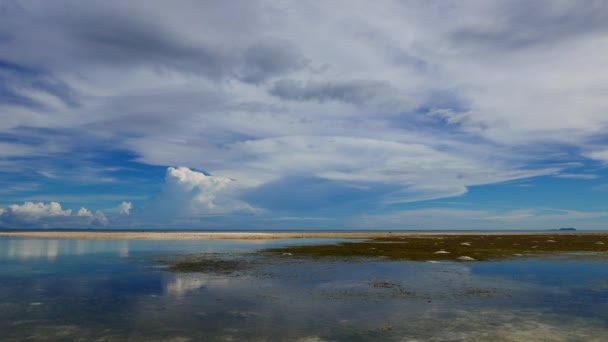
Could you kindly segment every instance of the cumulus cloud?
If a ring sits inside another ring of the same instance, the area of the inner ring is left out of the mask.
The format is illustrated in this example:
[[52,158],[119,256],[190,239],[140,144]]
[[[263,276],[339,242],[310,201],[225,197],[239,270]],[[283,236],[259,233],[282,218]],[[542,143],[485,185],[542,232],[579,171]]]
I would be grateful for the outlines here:
[[106,217],[104,213],[98,210],[94,214],[86,208],[82,207],[78,211],[76,216],[86,218],[86,223],[91,224],[97,226],[103,226],[107,225],[109,221],[107,217]]
[[83,207],[81,207],[77,213],[77,216],[84,217],[92,217],[93,215],[89,210]]
[[18,204],[9,205],[8,207],[0,209],[0,223],[12,228],[79,228],[90,225],[106,225],[108,220],[102,212],[98,211],[93,215],[88,209],[81,207],[76,214],[73,214],[71,209],[63,209],[60,203],[56,202],[42,203],[26,202],[20,205]]
[[217,194],[230,185],[232,180],[228,178],[219,176],[208,176],[201,172],[193,171],[185,167],[168,167],[166,175],[166,184],[168,192],[187,194],[191,194],[191,199],[196,207],[199,207],[204,210],[213,210],[218,206],[214,203]]
[[98,226],[103,226],[107,225],[109,221],[103,212],[97,210],[93,216],[91,223],[92,224]]
[[185,167],[168,167],[166,173],[162,193],[153,200],[145,210],[146,216],[161,216],[168,219],[201,215],[218,215],[232,213],[253,213],[258,210],[238,199],[239,183],[228,177],[208,175],[202,172],[195,171]]
[[49,217],[53,217],[70,216],[72,211],[70,210],[63,210],[61,206],[58,202],[51,202],[47,204],[41,202],[37,203],[30,202],[26,202],[21,205],[14,204],[7,207],[6,212],[7,215],[12,215],[16,217],[24,219],[25,221],[36,220],[42,218]]
[[132,204],[131,202],[123,201],[119,206],[119,213],[122,215],[129,215],[132,208]]

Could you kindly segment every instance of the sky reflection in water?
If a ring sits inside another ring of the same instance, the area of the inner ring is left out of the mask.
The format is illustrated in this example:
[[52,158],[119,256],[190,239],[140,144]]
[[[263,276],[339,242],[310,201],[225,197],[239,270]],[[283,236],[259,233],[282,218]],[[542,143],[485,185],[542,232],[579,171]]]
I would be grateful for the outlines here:
[[[319,242],[298,240],[260,242],[234,241],[143,241],[0,238],[0,330],[5,341],[38,340],[130,340],[137,341],[172,340],[176,341],[217,340],[353,341],[364,340],[402,341],[429,340],[498,340],[605,341],[608,336],[608,263],[601,259],[533,259],[480,263],[440,263],[372,261],[306,260],[248,255],[242,254],[262,248],[287,244]],[[191,273],[174,273],[163,271],[154,261],[163,255],[173,253],[212,253],[256,261],[256,268],[230,275]]]

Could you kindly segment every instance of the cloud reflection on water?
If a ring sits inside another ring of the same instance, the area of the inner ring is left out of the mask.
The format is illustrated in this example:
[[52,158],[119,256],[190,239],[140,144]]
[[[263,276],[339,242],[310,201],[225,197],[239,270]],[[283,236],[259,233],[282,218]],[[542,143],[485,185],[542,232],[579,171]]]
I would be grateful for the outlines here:
[[[234,254],[242,246],[237,242],[162,242],[20,239],[0,240],[0,259],[17,260],[24,266],[0,273],[0,331],[6,332],[6,341],[79,339],[90,340],[158,340],[343,341],[371,340],[394,341],[518,341],[527,340],[568,341],[599,341],[608,334],[606,326],[608,290],[585,291],[584,287],[599,285],[606,274],[605,264],[586,260],[561,261],[557,260],[524,260],[477,264],[446,262],[435,264],[414,262],[321,260],[300,259],[289,257],[275,258]],[[171,273],[152,266],[159,254],[173,253],[178,249],[186,253],[225,250],[232,257],[254,258],[256,267],[238,274]],[[30,306],[31,302],[44,302],[39,306]]]
[[60,247],[59,241],[55,239],[43,240],[19,239],[9,239],[5,247],[7,248],[0,249],[0,256],[10,259],[20,259],[37,258],[42,259],[46,258],[50,262],[54,261],[57,257],[59,253]]
[[228,286],[230,281],[229,279],[222,277],[212,277],[202,274],[178,274],[164,284],[165,294],[169,296],[182,297],[188,293],[206,287],[220,288]]
[[102,240],[81,240],[59,239],[19,239],[9,239],[4,242],[0,241],[0,258],[5,258],[10,260],[39,259],[45,259],[49,262],[54,262],[58,256],[79,255],[84,255],[88,253],[106,253],[115,254],[124,257],[129,257],[129,241],[121,241],[119,246],[111,242]]

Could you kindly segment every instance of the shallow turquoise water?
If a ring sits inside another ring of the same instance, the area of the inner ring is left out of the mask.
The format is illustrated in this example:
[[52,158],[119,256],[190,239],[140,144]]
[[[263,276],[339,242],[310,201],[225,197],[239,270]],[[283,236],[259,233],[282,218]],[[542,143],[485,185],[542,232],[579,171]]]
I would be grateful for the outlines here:
[[[184,341],[367,341],[608,341],[608,262],[601,258],[562,257],[477,263],[456,263],[395,262],[378,260],[320,260],[300,259],[295,256],[266,257],[247,254],[257,249],[288,244],[314,243],[322,240],[291,240],[264,242],[225,241],[140,241],[0,238],[0,341],[114,341],[118,340],[147,341],[165,340]],[[177,253],[205,253],[212,256],[251,261],[255,267],[231,274],[205,273],[172,273],[160,268],[156,261],[165,255]]]

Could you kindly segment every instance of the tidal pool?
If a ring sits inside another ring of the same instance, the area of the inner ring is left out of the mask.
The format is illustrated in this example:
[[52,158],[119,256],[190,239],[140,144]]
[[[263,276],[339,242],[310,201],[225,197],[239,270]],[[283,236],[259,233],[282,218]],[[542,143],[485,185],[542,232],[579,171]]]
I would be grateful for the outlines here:
[[[292,255],[255,253],[259,250],[302,244],[328,244],[339,240],[301,239],[267,241],[180,241],[43,239],[0,237],[0,341],[369,341],[608,341],[608,260],[590,255],[564,255],[477,262],[440,261],[436,263],[376,258],[303,258]],[[175,268],[176,262],[204,261],[199,268]]]

